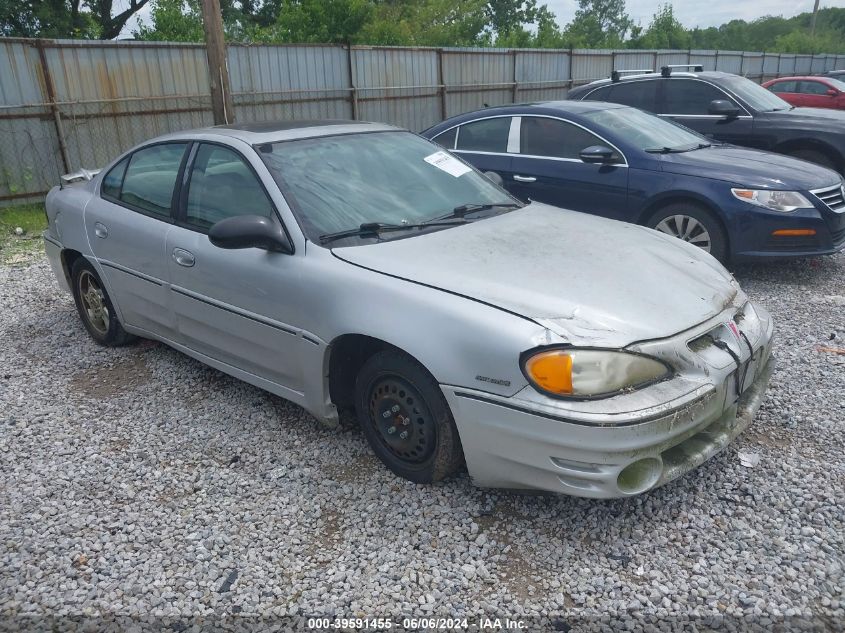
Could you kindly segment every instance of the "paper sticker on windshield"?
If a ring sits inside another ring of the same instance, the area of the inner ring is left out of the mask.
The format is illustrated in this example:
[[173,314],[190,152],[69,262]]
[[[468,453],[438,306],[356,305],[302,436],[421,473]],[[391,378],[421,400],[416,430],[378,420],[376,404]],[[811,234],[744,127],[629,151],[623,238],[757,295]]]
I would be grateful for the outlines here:
[[424,158],[426,162],[446,172],[455,177],[459,177],[464,174],[470,172],[471,168],[444,151],[439,151]]

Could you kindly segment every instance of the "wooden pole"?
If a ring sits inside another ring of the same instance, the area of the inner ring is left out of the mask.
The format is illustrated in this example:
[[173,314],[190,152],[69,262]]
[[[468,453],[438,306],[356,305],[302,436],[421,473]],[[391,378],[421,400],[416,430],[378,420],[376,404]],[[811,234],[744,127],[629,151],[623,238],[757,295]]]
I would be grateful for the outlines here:
[[234,106],[230,87],[228,71],[226,60],[226,49],[223,30],[222,13],[219,0],[201,0],[210,83],[211,101],[214,124],[219,125],[234,123]]
[[814,8],[813,13],[811,20],[811,36],[815,35],[817,16],[819,10],[820,0],[815,0]]

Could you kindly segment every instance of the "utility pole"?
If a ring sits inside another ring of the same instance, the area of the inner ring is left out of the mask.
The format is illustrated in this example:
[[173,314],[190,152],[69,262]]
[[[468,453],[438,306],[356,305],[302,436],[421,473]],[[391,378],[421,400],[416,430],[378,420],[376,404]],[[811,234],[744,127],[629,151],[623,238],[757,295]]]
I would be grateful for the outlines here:
[[219,0],[201,0],[201,5],[210,83],[211,101],[214,125],[230,124],[234,122],[234,106],[230,87],[228,71],[226,60],[226,49],[223,29],[222,14]]
[[815,3],[813,13],[811,20],[811,37],[814,37],[816,28],[817,15],[819,10],[820,0],[815,0]]

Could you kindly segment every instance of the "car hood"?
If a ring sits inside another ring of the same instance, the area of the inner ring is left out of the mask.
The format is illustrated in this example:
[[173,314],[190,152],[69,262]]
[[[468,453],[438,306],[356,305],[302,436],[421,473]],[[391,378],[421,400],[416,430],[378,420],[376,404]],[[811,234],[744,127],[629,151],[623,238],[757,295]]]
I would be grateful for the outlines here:
[[729,273],[716,260],[694,246],[646,228],[532,202],[522,209],[465,225],[408,238],[355,247],[336,248],[332,252],[342,260],[378,272],[455,293],[534,320],[576,345],[623,347],[634,342],[670,336],[710,318],[742,299],[740,289]]
[[826,168],[798,159],[774,153],[727,145],[729,146],[713,146],[709,148],[674,154],[659,154],[661,169],[665,172],[685,175],[700,176],[723,181],[749,188],[779,190],[810,190],[836,185],[841,179],[837,173]]
[[796,107],[788,110],[775,111],[762,113],[768,118],[770,117],[781,122],[793,125],[799,124],[805,122],[813,126],[814,129],[821,125],[839,133],[842,132],[842,124],[845,123],[845,111],[833,109],[823,108]]

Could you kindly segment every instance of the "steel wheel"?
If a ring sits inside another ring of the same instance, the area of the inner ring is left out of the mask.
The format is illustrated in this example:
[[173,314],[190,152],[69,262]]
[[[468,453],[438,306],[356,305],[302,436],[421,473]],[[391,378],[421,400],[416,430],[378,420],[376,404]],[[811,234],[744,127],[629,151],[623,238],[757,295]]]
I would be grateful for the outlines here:
[[709,232],[705,226],[695,218],[687,215],[677,214],[666,217],[653,227],[657,230],[690,243],[709,253],[711,250],[712,240]]
[[436,423],[422,397],[410,384],[395,376],[381,378],[373,383],[370,390],[369,407],[369,420],[383,446],[398,459],[409,464],[420,464],[429,459],[435,449],[437,428]]
[[104,336],[108,333],[110,322],[109,312],[106,302],[104,293],[96,277],[87,270],[83,270],[78,278],[78,292],[89,325],[100,334]]

